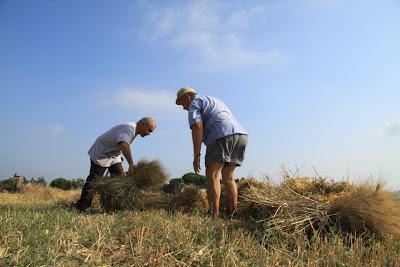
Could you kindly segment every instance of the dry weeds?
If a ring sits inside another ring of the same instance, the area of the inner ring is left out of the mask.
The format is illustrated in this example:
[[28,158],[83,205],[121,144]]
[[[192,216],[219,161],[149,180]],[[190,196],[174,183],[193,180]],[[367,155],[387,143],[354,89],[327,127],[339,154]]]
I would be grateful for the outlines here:
[[[400,243],[391,236],[380,239],[350,236],[344,237],[334,234],[322,236],[316,235],[310,237],[300,232],[285,237],[279,233],[278,228],[252,232],[247,231],[246,221],[224,220],[215,221],[211,218],[199,214],[172,212],[151,209],[144,212],[127,211],[110,214],[102,213],[82,214],[58,204],[61,200],[67,204],[79,198],[79,192],[71,192],[48,188],[37,188],[38,192],[30,191],[20,194],[10,194],[0,193],[0,266],[158,266],[400,266]],[[276,198],[271,198],[274,202],[263,201],[258,203],[272,203],[275,210],[279,207],[286,208],[283,201],[279,202]],[[276,193],[280,191],[264,185],[263,192]],[[376,202],[379,197],[369,197]],[[255,185],[246,189],[254,190]],[[258,196],[264,200],[263,195]]]

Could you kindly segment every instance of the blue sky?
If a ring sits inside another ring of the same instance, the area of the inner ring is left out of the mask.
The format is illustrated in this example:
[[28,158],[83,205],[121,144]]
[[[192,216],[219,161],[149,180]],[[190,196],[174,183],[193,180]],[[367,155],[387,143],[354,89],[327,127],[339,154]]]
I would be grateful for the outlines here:
[[0,87],[1,97],[0,114],[1,124],[0,177],[5,179],[16,172],[29,178],[43,176],[49,181],[57,177],[87,177],[89,166],[87,151],[97,136],[118,123],[137,120],[146,115],[155,116],[159,126],[152,136],[138,139],[133,146],[134,159],[159,159],[173,178],[192,170],[192,144],[186,113],[174,104],[176,92],[181,86],[193,86],[200,94],[214,96],[224,101],[250,135],[246,161],[237,173],[238,177],[269,175],[278,181],[283,165],[293,173],[299,171],[300,175],[320,175],[338,179],[348,177],[355,180],[382,179],[392,188],[400,189],[400,114],[399,110],[400,88],[400,3],[396,1],[311,0],[239,1],[185,1],[25,0],[0,0]]

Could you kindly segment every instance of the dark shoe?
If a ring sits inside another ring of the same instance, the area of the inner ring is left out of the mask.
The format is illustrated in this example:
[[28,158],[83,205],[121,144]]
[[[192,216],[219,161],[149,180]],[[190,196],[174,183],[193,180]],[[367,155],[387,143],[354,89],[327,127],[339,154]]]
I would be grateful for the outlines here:
[[81,206],[81,205],[77,203],[75,207],[77,211],[82,212],[80,213],[86,212],[86,209],[88,208]]

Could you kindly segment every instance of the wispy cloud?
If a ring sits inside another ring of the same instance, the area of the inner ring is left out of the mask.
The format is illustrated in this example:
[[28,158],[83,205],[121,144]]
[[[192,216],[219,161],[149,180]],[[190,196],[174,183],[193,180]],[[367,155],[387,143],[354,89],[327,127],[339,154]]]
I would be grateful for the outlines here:
[[277,50],[265,51],[259,51],[253,50],[247,47],[242,36],[246,31],[254,20],[262,18],[266,16],[268,12],[268,7],[263,5],[253,6],[238,10],[232,10],[228,3],[220,4],[215,1],[205,0],[189,1],[189,5],[181,6],[153,9],[148,18],[149,26],[152,30],[152,34],[147,35],[148,39],[154,41],[162,41],[173,47],[187,52],[197,60],[208,66],[218,67],[243,67],[254,65],[267,64],[281,57],[281,53]]
[[380,132],[380,136],[385,137],[395,137],[400,136],[400,119],[396,119],[386,123],[384,127]]
[[343,3],[347,3],[347,1],[341,0],[308,0],[303,2],[311,8],[318,9],[320,9],[331,8]]
[[175,95],[167,91],[161,90],[155,90],[133,89],[128,89],[122,89],[113,94],[114,95],[110,97],[106,97],[107,100],[102,100],[101,102],[102,106],[109,107],[117,107],[121,109],[134,111],[146,114],[169,115],[173,114],[178,112],[178,108],[175,104]]
[[64,128],[62,125],[58,124],[54,124],[54,125],[47,126],[41,129],[36,130],[35,132],[35,136],[39,138],[54,138],[62,136],[64,133]]

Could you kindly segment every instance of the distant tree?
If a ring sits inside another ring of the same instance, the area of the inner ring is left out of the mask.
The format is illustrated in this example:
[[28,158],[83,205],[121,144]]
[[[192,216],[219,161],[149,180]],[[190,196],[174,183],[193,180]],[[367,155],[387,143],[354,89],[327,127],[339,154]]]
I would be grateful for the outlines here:
[[38,177],[38,178],[33,180],[33,184],[43,186],[47,186],[47,182],[46,182],[44,177],[42,176]]
[[77,189],[82,188],[85,182],[85,180],[81,178],[76,178],[78,179],[74,179],[71,181],[71,185],[73,189]]
[[17,192],[17,180],[12,178],[7,179],[2,181],[0,181],[0,191],[11,192]]
[[15,192],[23,191],[22,190],[23,188],[26,183],[27,182],[25,177],[23,176],[13,175],[15,176],[12,176],[8,179],[1,181],[0,182],[0,191]]
[[195,185],[199,187],[204,188],[206,187],[206,180],[205,176],[201,175],[191,172],[190,173],[186,173],[186,174],[182,176],[182,180],[183,180],[185,184],[190,184]]
[[57,188],[65,190],[70,190],[72,188],[72,184],[70,180],[60,177],[61,178],[57,178],[52,181],[51,180],[50,187],[52,187]]

